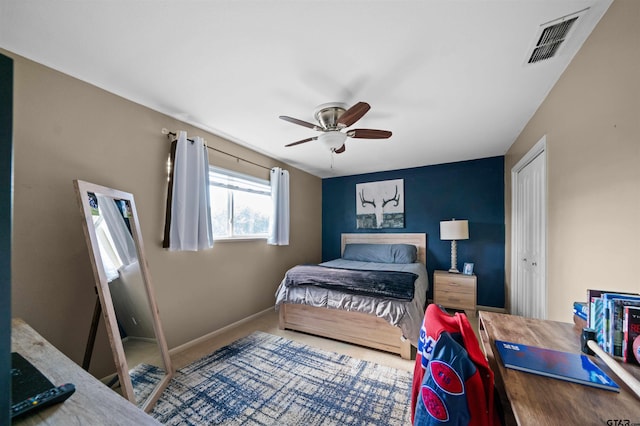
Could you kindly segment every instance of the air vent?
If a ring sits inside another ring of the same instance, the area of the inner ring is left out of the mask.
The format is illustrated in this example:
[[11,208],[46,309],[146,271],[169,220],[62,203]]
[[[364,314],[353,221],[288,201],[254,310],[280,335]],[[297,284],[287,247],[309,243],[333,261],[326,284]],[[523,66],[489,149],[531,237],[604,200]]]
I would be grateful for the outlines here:
[[579,17],[589,8],[577,12],[542,25],[535,43],[533,47],[532,52],[527,61],[530,64],[549,59],[555,56],[558,52],[560,47],[566,40]]

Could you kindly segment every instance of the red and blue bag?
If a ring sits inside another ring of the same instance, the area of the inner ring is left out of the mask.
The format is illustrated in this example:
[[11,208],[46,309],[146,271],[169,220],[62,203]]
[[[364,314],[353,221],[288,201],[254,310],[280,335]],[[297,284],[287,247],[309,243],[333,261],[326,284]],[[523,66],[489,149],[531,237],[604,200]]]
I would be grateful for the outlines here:
[[488,426],[501,424],[497,411],[494,406],[494,376],[480,347],[476,336],[465,314],[459,313],[451,315],[435,304],[431,304],[427,307],[421,329],[414,370],[411,399],[412,423],[417,426],[434,425],[469,425]]

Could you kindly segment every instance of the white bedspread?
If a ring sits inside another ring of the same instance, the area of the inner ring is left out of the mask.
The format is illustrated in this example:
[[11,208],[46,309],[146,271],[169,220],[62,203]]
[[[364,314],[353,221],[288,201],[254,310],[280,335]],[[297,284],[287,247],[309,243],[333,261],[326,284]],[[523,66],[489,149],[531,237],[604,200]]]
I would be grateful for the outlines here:
[[429,284],[427,271],[425,265],[421,263],[401,264],[354,261],[342,259],[337,259],[320,264],[324,266],[368,270],[381,270],[411,272],[418,275],[415,284],[414,298],[410,301],[391,300],[345,293],[338,291],[311,286],[285,287],[283,279],[276,293],[276,310],[282,302],[295,303],[313,306],[361,312],[375,315],[400,328],[405,336],[416,348],[426,305],[426,297]]

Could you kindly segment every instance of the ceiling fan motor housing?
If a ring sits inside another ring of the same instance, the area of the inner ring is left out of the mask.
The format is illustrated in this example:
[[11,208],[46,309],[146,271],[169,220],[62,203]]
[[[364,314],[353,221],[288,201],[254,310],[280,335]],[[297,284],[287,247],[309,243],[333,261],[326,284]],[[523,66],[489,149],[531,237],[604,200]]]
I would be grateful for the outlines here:
[[329,130],[334,130],[344,128],[344,126],[338,124],[338,120],[341,115],[345,113],[347,109],[347,105],[342,103],[326,103],[328,104],[323,104],[317,107],[313,115],[323,128]]

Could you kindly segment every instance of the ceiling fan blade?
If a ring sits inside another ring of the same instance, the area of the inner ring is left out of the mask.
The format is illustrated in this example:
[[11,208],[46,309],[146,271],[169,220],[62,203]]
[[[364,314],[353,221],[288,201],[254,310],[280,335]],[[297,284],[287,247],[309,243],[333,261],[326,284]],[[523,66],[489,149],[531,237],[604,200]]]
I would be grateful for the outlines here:
[[290,143],[284,146],[287,147],[293,146],[304,143],[318,139],[317,135],[316,137],[313,137],[305,139]]
[[324,130],[320,127],[314,124],[288,116],[279,116],[279,118],[289,122],[303,126],[315,130],[321,131]]
[[392,136],[392,132],[387,130],[365,129],[354,129],[346,132],[348,137],[356,138],[373,139],[384,139],[388,138]]
[[346,148],[346,146],[344,143],[341,147],[333,151],[338,154],[341,153],[345,152]]
[[370,108],[369,104],[365,102],[359,102],[353,106],[346,111],[340,116],[337,123],[345,127],[349,127],[364,116],[368,112]]

